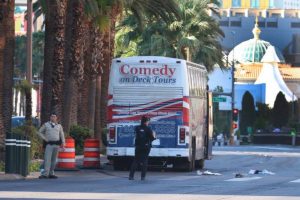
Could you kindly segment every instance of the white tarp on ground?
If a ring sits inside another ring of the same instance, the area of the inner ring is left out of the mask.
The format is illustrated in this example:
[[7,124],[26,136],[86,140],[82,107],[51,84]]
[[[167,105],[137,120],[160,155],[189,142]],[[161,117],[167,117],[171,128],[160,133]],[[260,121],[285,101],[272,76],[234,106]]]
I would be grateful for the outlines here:
[[263,61],[263,67],[260,74],[257,79],[255,83],[256,84],[266,83],[266,99],[265,97],[266,102],[265,103],[272,107],[274,106],[274,103],[276,99],[277,94],[281,91],[285,96],[285,97],[288,102],[297,100],[297,98],[291,91],[287,86],[284,81],[278,68],[278,64],[280,61],[276,53],[274,46],[269,46],[264,56],[261,61],[262,63]]

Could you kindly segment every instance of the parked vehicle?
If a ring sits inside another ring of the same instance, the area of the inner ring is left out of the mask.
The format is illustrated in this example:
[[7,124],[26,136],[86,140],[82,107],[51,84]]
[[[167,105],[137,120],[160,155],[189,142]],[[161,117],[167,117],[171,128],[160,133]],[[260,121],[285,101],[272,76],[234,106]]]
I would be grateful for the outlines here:
[[141,116],[146,115],[151,118],[150,125],[155,132],[157,138],[152,144],[152,148],[149,157],[149,161],[150,165],[158,165],[163,167],[170,166],[192,170],[196,167],[203,167],[205,159],[211,159],[212,143],[212,107],[211,94],[207,90],[207,72],[204,66],[179,59],[163,57],[145,56],[140,57],[118,58],[113,60],[110,76],[108,108],[108,142],[107,151],[108,159],[113,160],[114,169],[128,168],[129,165],[134,155],[134,139],[135,135],[134,130],[135,126],[139,125]]
[[[14,116],[11,118],[12,128],[15,128],[19,126],[23,126],[25,123],[25,116]],[[37,118],[33,117],[32,120],[32,124],[36,127],[38,128],[40,125],[40,120]]]

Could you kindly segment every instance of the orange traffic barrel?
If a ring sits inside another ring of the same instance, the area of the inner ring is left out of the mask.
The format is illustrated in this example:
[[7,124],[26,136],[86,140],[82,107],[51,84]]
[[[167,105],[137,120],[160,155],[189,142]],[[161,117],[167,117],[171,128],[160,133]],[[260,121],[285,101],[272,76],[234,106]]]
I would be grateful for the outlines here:
[[98,139],[86,139],[84,143],[84,156],[83,167],[86,168],[100,168],[100,156],[99,158],[100,153],[99,148],[100,144]]
[[55,166],[59,169],[65,169],[69,170],[70,169],[74,169],[76,168],[75,155],[75,142],[73,138],[69,137],[68,136],[65,140],[65,146],[64,150],[62,149],[60,149],[58,155],[57,166]]

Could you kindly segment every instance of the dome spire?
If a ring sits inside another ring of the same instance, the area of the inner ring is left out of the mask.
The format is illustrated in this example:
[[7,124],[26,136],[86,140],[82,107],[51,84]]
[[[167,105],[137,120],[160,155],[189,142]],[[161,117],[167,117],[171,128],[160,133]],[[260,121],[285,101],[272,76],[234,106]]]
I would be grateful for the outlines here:
[[259,40],[259,36],[261,32],[261,31],[258,26],[258,18],[256,15],[255,24],[255,25],[252,31],[253,35],[254,35],[254,39]]

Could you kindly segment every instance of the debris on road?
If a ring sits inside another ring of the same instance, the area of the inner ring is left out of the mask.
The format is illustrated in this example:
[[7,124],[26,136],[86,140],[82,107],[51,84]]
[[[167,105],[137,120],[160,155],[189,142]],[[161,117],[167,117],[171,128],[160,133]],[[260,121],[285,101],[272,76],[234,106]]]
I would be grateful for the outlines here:
[[265,168],[262,172],[262,174],[264,174],[275,175],[275,173],[267,170]]
[[265,169],[263,170],[254,170],[252,169],[247,173],[252,175],[255,174],[263,174],[274,175],[276,174],[272,172]]
[[243,178],[244,176],[244,175],[240,173],[236,173],[238,174],[235,174],[235,178]]
[[219,176],[223,175],[219,173],[215,173],[208,171],[209,170],[203,171],[197,170],[197,175],[210,175]]
[[262,172],[261,170],[252,170],[252,169],[247,173],[253,175],[254,174],[258,174]]

